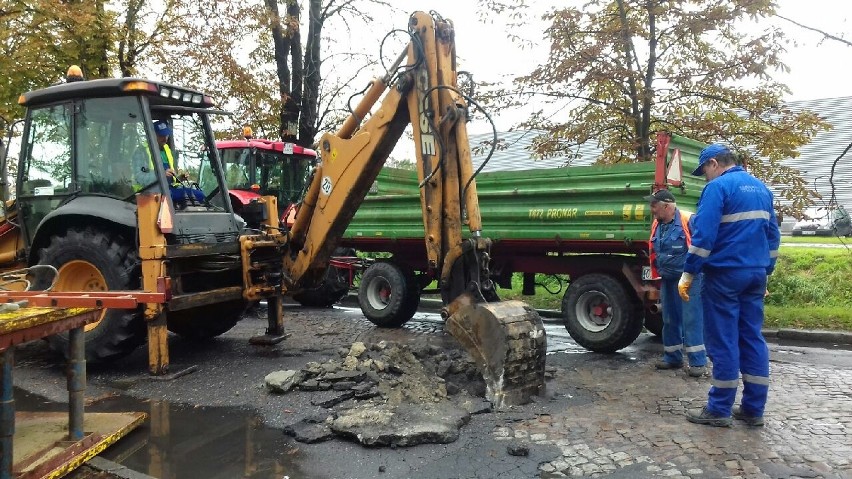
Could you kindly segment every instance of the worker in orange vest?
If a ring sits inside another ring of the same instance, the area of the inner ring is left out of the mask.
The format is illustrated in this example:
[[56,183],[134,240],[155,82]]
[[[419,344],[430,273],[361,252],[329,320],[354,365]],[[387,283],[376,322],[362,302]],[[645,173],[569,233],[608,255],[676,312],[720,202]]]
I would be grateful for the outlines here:
[[689,376],[698,377],[704,375],[707,359],[703,338],[703,315],[700,297],[701,279],[693,281],[690,294],[692,301],[684,302],[678,292],[678,282],[682,274],[686,255],[691,242],[691,232],[689,222],[692,215],[678,209],[673,194],[664,188],[645,198],[649,203],[654,219],[652,224],[650,242],[650,263],[653,278],[661,278],[661,296],[663,320],[662,336],[664,347],[664,355],[655,365],[658,370],[680,369],[683,365],[683,354],[686,353],[689,366],[687,372]]

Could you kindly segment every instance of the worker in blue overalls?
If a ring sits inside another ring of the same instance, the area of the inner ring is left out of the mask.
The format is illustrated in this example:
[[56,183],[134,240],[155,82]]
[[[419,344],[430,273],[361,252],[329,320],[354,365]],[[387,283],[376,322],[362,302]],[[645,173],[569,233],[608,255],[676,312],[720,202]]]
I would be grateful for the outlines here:
[[658,369],[664,370],[679,369],[683,366],[684,352],[688,361],[687,375],[700,378],[704,373],[707,360],[703,338],[702,304],[700,296],[701,276],[697,276],[690,289],[691,301],[685,303],[679,295],[677,286],[682,273],[688,248],[691,244],[691,229],[689,224],[692,214],[678,208],[674,196],[669,190],[661,189],[652,195],[645,197],[649,204],[654,218],[651,228],[649,253],[652,278],[660,278],[660,293],[663,319],[662,338],[664,346],[664,356],[654,365]]
[[[698,166],[692,174],[698,176],[703,174],[708,182],[702,192],[693,222],[692,244],[689,248],[678,290],[684,300],[689,301],[689,288],[697,274],[704,272],[702,298],[704,314],[706,350],[713,362],[712,379],[705,408],[687,411],[687,418],[690,422],[714,426],[730,426],[733,417],[751,426],[762,426],[769,385],[769,351],[761,331],[764,318],[764,300],[768,275],[774,271],[780,243],[780,234],[773,206],[773,194],[764,184],[739,166],[735,155],[724,144],[712,144],[700,152]],[[743,385],[741,406],[733,408],[741,372]]]

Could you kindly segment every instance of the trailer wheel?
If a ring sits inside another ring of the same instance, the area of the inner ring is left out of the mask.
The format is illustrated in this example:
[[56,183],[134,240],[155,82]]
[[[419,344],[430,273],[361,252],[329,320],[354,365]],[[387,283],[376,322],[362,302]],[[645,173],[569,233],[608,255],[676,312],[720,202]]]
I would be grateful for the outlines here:
[[371,322],[380,327],[393,328],[400,327],[412,318],[419,305],[420,286],[414,274],[410,269],[388,261],[378,261],[369,266],[362,276],[358,293],[358,299],[362,312]]
[[247,307],[246,301],[241,300],[210,304],[190,309],[174,311],[169,311],[167,315],[167,322],[168,330],[186,339],[198,341],[211,339],[221,335],[232,329],[241,318]]
[[663,319],[661,311],[656,313],[649,311],[646,308],[645,313],[645,319],[644,324],[646,329],[653,334],[658,337],[662,337]]
[[[59,272],[54,291],[90,291],[139,290],[141,277],[140,262],[136,249],[124,238],[91,228],[71,228],[62,236],[55,236],[50,239],[49,245],[40,252],[39,264],[48,264],[56,267]],[[133,310],[105,309],[97,322],[87,325],[84,329],[86,361],[101,362],[114,359],[128,354],[146,341],[146,332],[142,309],[138,308]],[[52,349],[67,354],[70,333],[65,332],[48,337],[48,341]],[[50,285],[35,285],[44,289]]]
[[[327,269],[322,282],[317,288],[305,290],[293,295],[293,299],[302,305],[308,307],[318,307],[325,308],[330,307],[344,298],[348,293],[350,288],[349,271],[346,269],[329,266]],[[333,256],[355,256],[355,251],[350,248],[337,248],[334,252]]]
[[623,285],[611,276],[600,274],[589,274],[578,278],[570,283],[562,302],[562,312],[565,326],[570,335],[578,344],[592,351],[606,353],[614,352],[631,344],[639,335],[643,326],[638,306],[628,294]]

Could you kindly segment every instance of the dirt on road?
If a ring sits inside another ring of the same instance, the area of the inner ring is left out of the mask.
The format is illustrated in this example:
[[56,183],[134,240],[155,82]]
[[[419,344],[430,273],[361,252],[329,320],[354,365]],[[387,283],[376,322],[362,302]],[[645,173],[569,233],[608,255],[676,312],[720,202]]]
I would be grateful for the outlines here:
[[[548,325],[547,394],[524,406],[492,411],[479,395],[481,384],[470,374],[469,363],[435,315],[420,314],[401,330],[375,329],[355,308],[313,309],[286,308],[290,338],[271,349],[248,345],[248,339],[266,327],[261,310],[218,339],[202,344],[170,339],[172,371],[197,366],[197,371],[169,382],[148,378],[143,349],[107,367],[89,367],[89,410],[142,410],[152,415],[147,424],[102,455],[135,471],[155,477],[352,478],[703,477],[805,477],[848,478],[852,473],[850,436],[852,424],[852,352],[773,345],[770,399],[765,427],[710,428],[685,422],[684,409],[703,405],[710,377],[689,378],[684,371],[657,371],[652,367],[663,347],[649,334],[615,355],[589,353],[573,345],[558,325]],[[29,343],[17,351],[16,385],[27,393],[21,404],[61,408],[66,396],[62,363],[41,343]],[[266,380],[273,373],[289,372],[291,383],[286,391],[273,391]],[[314,441],[306,427],[325,427]],[[424,429],[425,417],[441,417]],[[389,427],[369,429],[386,421]]]

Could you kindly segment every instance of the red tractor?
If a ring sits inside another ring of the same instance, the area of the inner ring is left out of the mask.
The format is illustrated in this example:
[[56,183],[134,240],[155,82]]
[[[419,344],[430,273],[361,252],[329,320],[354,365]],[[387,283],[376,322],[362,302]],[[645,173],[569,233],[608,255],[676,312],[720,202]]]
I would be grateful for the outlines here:
[[217,141],[216,145],[219,152],[234,211],[242,216],[251,227],[253,220],[252,205],[262,196],[268,195],[277,197],[281,223],[286,225],[285,216],[301,199],[313,168],[317,162],[317,155],[314,150],[286,142],[252,138],[251,128],[244,129],[245,140]]
[[[262,196],[275,196],[278,202],[278,213],[281,225],[288,228],[292,226],[296,212],[317,161],[317,154],[314,150],[287,142],[253,138],[251,128],[244,127],[244,140],[217,141],[216,146],[219,152],[233,210],[245,220],[249,228],[259,227],[263,219],[264,209],[258,200]],[[328,269],[325,279],[319,287],[295,294],[293,298],[304,306],[327,307],[342,299],[348,292],[351,282],[352,269],[333,267]],[[334,257],[354,257],[354,250],[338,249]]]

